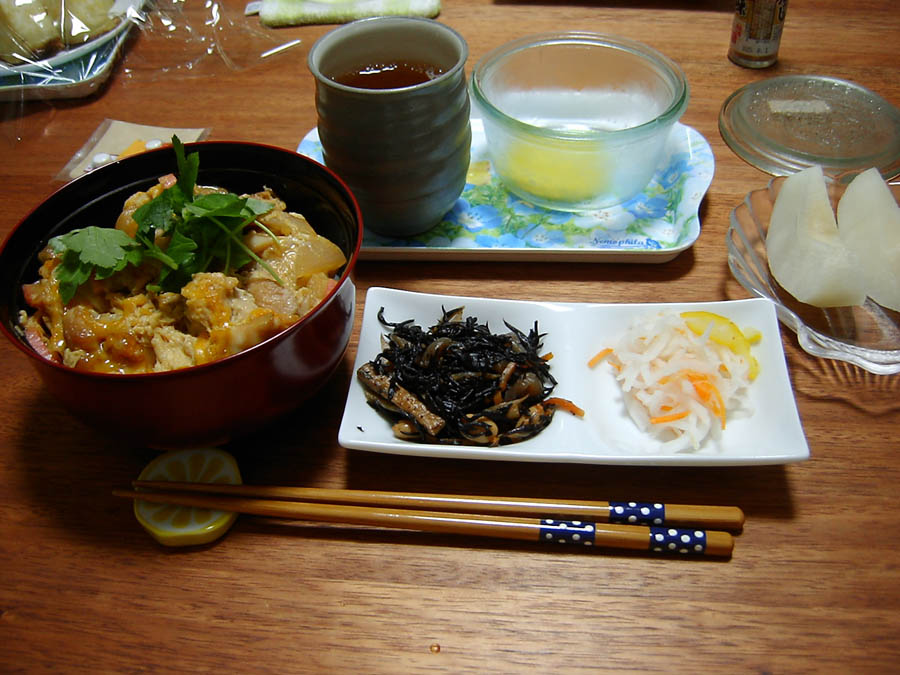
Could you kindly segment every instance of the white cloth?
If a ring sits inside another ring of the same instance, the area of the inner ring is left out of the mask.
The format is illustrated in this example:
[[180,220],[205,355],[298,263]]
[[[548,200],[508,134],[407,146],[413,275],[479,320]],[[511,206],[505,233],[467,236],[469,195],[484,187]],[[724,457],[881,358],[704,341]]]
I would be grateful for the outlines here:
[[367,17],[393,15],[433,18],[439,14],[441,9],[441,0],[263,0],[251,4],[257,6],[261,24],[272,27],[311,24],[344,23]]

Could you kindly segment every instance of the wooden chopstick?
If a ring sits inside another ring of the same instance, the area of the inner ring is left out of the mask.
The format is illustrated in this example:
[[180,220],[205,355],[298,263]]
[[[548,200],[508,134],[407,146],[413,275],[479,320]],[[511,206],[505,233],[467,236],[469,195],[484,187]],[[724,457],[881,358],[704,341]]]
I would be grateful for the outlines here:
[[556,518],[535,518],[392,508],[281,500],[241,496],[212,495],[195,492],[152,491],[154,490],[113,490],[115,496],[167,504],[210,509],[278,518],[382,527],[436,533],[450,533],[459,535],[573,544],[591,547],[638,550],[712,556],[730,556],[733,550],[733,536],[723,531],[603,523]]
[[574,501],[509,497],[459,495],[277,486],[236,485],[155,481],[134,481],[133,486],[138,489],[196,492],[297,501],[318,502],[366,506],[388,506],[409,509],[449,511],[453,512],[584,519],[600,522],[637,525],[684,526],[739,531],[744,524],[744,514],[739,507],[669,504],[636,502]]

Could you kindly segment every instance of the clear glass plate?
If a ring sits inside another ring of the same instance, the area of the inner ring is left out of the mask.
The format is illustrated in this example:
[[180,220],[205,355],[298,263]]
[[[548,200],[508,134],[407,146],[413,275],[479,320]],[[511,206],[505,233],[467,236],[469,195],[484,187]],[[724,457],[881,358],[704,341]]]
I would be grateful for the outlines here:
[[887,180],[900,172],[900,110],[878,94],[850,81],[819,75],[782,75],[747,84],[728,97],[720,110],[719,127],[722,137],[736,154],[752,165],[774,175],[789,175],[809,166],[818,165],[838,182],[847,182],[862,169],[875,166]]
[[[785,177],[776,177],[764,188],[751,191],[740,205],[732,211],[726,239],[729,266],[736,279],[750,292],[774,301],[780,321],[796,333],[802,349],[811,355],[852,363],[874,374],[885,375],[900,373],[900,313],[883,307],[869,299],[862,306],[827,308],[818,308],[799,302],[780,286],[770,273],[765,242],[772,209]],[[836,204],[845,188],[843,184],[833,183],[828,187],[832,205]],[[895,197],[900,201],[900,185],[890,185]]]

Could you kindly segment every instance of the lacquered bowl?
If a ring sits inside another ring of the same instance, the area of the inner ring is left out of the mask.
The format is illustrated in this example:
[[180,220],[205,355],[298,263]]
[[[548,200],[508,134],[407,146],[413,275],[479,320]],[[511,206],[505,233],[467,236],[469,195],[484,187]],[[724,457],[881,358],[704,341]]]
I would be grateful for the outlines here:
[[[800,302],[777,283],[769,268],[766,241],[770,217],[778,194],[786,178],[782,176],[772,179],[766,187],[751,191],[732,212],[726,239],[729,266],[736,279],[751,293],[769,299],[775,304],[779,320],[797,334],[800,347],[810,355],[852,363],[872,373],[886,375],[900,373],[900,313],[879,305],[869,298],[861,306],[820,308]],[[833,182],[829,186],[829,196],[834,207],[847,185]],[[894,196],[900,203],[900,185],[890,185]]]
[[39,278],[37,255],[51,237],[90,224],[113,224],[127,196],[156,184],[158,177],[175,171],[175,157],[171,147],[144,153],[101,167],[65,185],[37,207],[13,230],[0,249],[0,330],[34,367],[49,392],[87,425],[130,439],[131,443],[163,448],[193,447],[220,443],[261,427],[302,405],[326,383],[345,354],[353,326],[355,306],[354,270],[362,237],[362,219],[353,194],[334,173],[311,159],[278,147],[238,142],[205,142],[186,145],[186,151],[198,151],[200,160],[198,184],[219,186],[240,194],[271,188],[287,205],[288,209],[303,214],[316,231],[341,247],[347,259],[336,286],[313,311],[286,330],[242,352],[216,362],[168,372],[137,374],[106,374],[82,372],[52,362],[37,354],[27,343],[18,325],[18,312],[27,309],[21,287]]

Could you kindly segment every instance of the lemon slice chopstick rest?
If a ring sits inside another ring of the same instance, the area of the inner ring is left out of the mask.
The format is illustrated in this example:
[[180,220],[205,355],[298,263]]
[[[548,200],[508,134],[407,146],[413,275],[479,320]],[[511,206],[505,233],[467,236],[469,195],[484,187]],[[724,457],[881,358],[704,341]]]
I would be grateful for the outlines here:
[[[155,503],[135,498],[133,508],[135,516],[144,529],[161,544],[167,546],[190,546],[206,544],[216,540],[225,534],[237,518],[237,514],[233,512]],[[139,480],[165,480],[169,481],[229,484],[241,484],[242,480],[236,461],[232,455],[223,450],[215,448],[203,448],[167,452],[154,459],[140,473]]]

